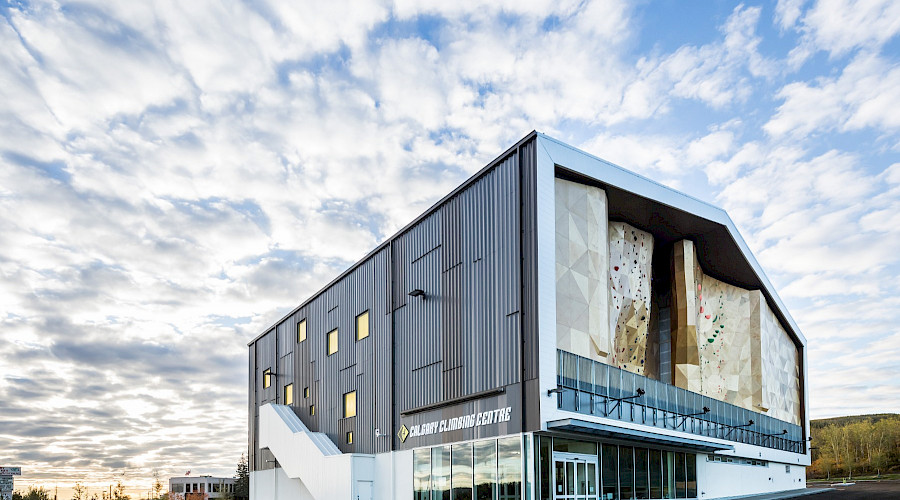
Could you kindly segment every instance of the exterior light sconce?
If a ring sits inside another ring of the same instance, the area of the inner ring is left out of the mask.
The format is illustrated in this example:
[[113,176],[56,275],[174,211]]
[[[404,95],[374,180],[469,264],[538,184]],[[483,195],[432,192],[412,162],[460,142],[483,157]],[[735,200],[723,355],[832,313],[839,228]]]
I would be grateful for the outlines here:
[[374,433],[375,431],[375,438],[387,437],[387,434],[382,433],[382,432],[379,428],[375,428]]
[[[674,427],[676,428],[682,425],[686,422],[687,418],[695,416],[704,415],[710,413],[710,408],[704,406],[701,411],[696,413],[688,414],[682,416],[682,422]],[[675,419],[679,416],[673,414],[672,418]]]
[[725,437],[728,437],[732,431],[738,428],[748,427],[753,425],[755,421],[751,420],[749,420],[747,424],[744,424],[732,426],[732,428],[726,433]]
[[784,435],[788,433],[788,431],[787,429],[783,429],[781,432],[769,434],[764,434],[764,436],[777,436]]
[[622,401],[629,400],[641,397],[646,393],[644,389],[640,388],[636,388],[636,394],[632,396],[617,398],[608,397],[608,399],[617,401],[613,407],[608,410],[607,415],[618,407]]
[[414,289],[408,293],[409,296],[414,297],[420,297],[424,300],[426,296],[425,292],[423,290],[419,289]]
[[548,389],[547,394],[548,397],[552,395],[553,394],[559,394],[565,391],[565,388],[558,387],[553,389]]

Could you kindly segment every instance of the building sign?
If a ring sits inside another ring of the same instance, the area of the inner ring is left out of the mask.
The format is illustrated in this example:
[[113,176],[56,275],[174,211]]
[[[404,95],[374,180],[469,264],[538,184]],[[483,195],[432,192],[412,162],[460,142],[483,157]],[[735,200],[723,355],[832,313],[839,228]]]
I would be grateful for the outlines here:
[[511,407],[506,407],[493,410],[475,413],[458,417],[440,420],[421,424],[417,424],[410,427],[403,425],[398,432],[398,436],[403,443],[409,437],[419,437],[471,428],[503,422],[508,422],[511,418]]

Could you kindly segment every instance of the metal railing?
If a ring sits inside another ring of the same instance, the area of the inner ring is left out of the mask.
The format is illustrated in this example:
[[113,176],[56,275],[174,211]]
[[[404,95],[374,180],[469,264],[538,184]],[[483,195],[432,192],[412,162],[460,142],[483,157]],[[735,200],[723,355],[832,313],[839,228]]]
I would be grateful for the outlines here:
[[681,431],[703,436],[805,454],[805,440],[800,426],[749,410],[558,349],[557,372],[557,394],[558,408],[566,410]]

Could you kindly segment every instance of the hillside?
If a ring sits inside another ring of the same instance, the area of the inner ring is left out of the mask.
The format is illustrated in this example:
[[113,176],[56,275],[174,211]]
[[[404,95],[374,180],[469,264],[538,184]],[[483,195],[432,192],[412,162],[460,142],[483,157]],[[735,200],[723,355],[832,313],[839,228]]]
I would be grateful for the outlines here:
[[807,470],[808,478],[843,477],[873,473],[877,474],[892,471],[900,471],[900,414],[873,414],[846,416],[815,420],[810,421],[812,439],[811,444],[812,464]]

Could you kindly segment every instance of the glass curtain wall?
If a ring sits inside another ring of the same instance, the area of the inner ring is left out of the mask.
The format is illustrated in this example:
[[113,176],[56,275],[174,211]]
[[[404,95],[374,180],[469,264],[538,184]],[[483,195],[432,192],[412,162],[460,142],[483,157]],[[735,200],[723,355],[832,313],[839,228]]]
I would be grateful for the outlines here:
[[[622,446],[546,436],[537,436],[534,447],[537,458],[535,469],[537,500],[555,500],[570,496],[599,494],[599,500],[650,500],[682,498],[697,498],[696,454],[628,446]],[[594,475],[591,463],[573,464],[570,459],[554,457],[554,453],[594,455],[598,458],[599,476]],[[586,473],[584,485],[576,479],[583,476],[574,468],[583,465]]]
[[522,500],[523,485],[522,444],[522,435],[498,439],[492,439],[419,449],[413,450],[413,500]]

